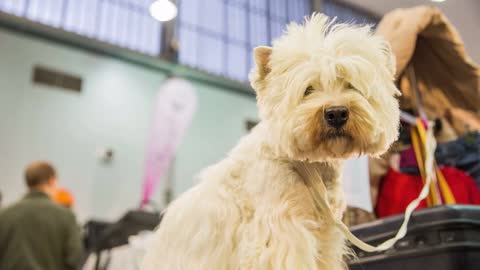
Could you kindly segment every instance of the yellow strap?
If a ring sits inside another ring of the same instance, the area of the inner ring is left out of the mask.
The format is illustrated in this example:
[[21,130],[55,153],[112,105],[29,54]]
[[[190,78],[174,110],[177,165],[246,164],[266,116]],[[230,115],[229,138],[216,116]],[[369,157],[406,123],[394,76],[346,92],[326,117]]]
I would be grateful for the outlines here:
[[[424,160],[423,156],[425,156],[425,147],[420,146],[426,144],[420,143],[421,135],[417,127],[411,129],[411,136],[412,144],[416,158],[420,173],[422,180],[425,186],[426,178],[426,172],[425,167]],[[433,181],[430,182],[429,189],[430,191],[426,199],[427,207],[435,206],[440,204],[438,196],[434,196],[437,194],[435,186]]]
[[437,179],[441,193],[445,202],[445,204],[455,204],[456,202],[456,200],[452,192],[450,187],[443,174],[440,170],[436,164],[435,167],[435,168],[437,172]]
[[[440,193],[446,204],[455,204],[455,199],[451,190],[443,174],[434,160],[434,166],[438,184],[439,190],[436,185],[433,181],[430,192],[430,195],[432,195],[432,200],[434,205],[437,205],[441,203],[441,199],[438,194]],[[416,129],[420,138],[421,145],[425,145],[426,133],[425,127],[420,119],[418,119],[416,125]],[[423,162],[423,158],[421,162],[417,159],[417,163],[424,169]],[[413,141],[415,136],[414,134],[412,137],[412,143]]]
[[420,173],[423,180],[424,180],[425,176],[425,169],[423,161],[424,161],[424,152],[420,144],[418,132],[412,126],[411,131],[411,136],[412,144],[416,158]]

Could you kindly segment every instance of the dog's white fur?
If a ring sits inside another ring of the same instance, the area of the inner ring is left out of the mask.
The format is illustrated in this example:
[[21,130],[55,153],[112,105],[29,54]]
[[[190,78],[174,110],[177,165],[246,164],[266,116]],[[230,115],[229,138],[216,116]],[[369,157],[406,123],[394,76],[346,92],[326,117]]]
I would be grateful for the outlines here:
[[[324,15],[314,14],[304,25],[290,24],[285,34],[273,43],[273,47],[259,47],[255,49],[255,67],[250,76],[252,86],[256,90],[261,121],[230,153],[227,158],[204,170],[200,176],[200,183],[185,193],[170,205],[154,238],[153,245],[144,258],[143,270],[284,270],[335,270],[344,268],[343,259],[346,251],[344,237],[333,225],[326,222],[321,213],[316,212],[306,186],[292,164],[293,160],[306,162],[320,171],[328,192],[328,197],[335,214],[340,218],[346,205],[339,181],[342,161],[353,155],[366,154],[376,156],[386,151],[391,143],[397,138],[399,117],[398,101],[393,96],[399,92],[393,83],[394,59],[387,43],[381,38],[373,35],[369,26],[332,25]],[[327,127],[323,115],[325,108],[340,105],[349,108],[350,118],[340,133]],[[311,85],[314,91],[304,96],[305,89]]]

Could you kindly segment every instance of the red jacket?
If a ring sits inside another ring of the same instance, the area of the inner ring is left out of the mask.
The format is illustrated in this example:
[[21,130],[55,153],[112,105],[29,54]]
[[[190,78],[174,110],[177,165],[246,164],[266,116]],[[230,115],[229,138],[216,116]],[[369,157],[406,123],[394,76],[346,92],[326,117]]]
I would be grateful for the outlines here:
[[[381,185],[376,208],[376,213],[379,218],[393,215],[402,214],[405,210],[408,204],[418,196],[422,188],[423,184],[421,177],[416,175],[404,174],[391,169],[383,180]],[[473,204],[480,205],[480,193],[474,180],[462,171],[452,167],[441,167],[440,169],[445,177],[455,198],[457,204]],[[426,201],[422,200],[416,210],[427,207]]]

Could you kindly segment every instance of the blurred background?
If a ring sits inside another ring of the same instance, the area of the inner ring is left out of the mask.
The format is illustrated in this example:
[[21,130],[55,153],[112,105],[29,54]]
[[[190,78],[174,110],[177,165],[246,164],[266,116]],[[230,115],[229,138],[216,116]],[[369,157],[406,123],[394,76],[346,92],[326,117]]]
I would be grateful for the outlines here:
[[[174,19],[163,23],[154,19],[149,10],[152,0],[0,0],[0,60],[0,149],[4,156],[0,164],[1,177],[0,184],[4,204],[9,204],[25,192],[22,180],[23,167],[32,160],[47,159],[58,167],[62,184],[75,193],[75,210],[80,220],[96,217],[106,219],[115,219],[128,208],[136,206],[140,200],[147,138],[154,108],[154,97],[164,81],[171,73],[186,78],[195,86],[198,97],[198,107],[190,126],[177,152],[171,169],[172,187],[175,196],[193,185],[195,175],[203,168],[222,158],[247,131],[245,122],[258,120],[254,94],[246,80],[252,65],[252,49],[259,45],[268,45],[281,34],[289,22],[302,22],[304,17],[315,11],[322,11],[341,20],[374,23],[378,21],[382,13],[377,10],[357,9],[359,3],[348,3],[331,1],[243,0],[184,0],[175,2],[178,12]],[[70,75],[82,83],[77,89],[34,82],[33,75],[38,67]],[[98,152],[110,147],[115,153],[110,163],[101,162]],[[154,196],[157,202],[164,203],[161,185]]]
[[[128,210],[138,208],[145,196],[151,142],[155,140],[155,120],[160,127],[158,135],[163,138],[161,127],[164,123],[155,116],[162,104],[158,95],[167,88],[186,87],[190,91],[174,93],[166,99],[175,103],[185,95],[192,95],[192,104],[179,106],[192,106],[177,134],[173,147],[153,177],[148,203],[154,204],[156,209],[162,209],[174,198],[192,186],[201,169],[223,158],[236,143],[258,120],[255,95],[248,83],[248,74],[253,65],[252,48],[261,45],[271,45],[272,41],[281,35],[288,23],[300,23],[313,12],[322,12],[342,22],[378,25],[383,16],[395,9],[424,5],[437,7],[451,23],[461,36],[468,61],[480,62],[480,1],[474,0],[383,0],[156,0],[0,0],[0,179],[1,207],[12,204],[27,192],[23,179],[25,166],[35,160],[47,160],[56,166],[60,185],[71,193],[74,214],[82,225],[90,220],[115,221]],[[353,213],[349,217],[352,222],[366,214],[365,222],[370,220],[376,202],[373,198],[373,206],[366,207],[368,213]],[[170,79],[180,79],[189,86],[166,85]],[[476,111],[471,110],[477,122],[479,103]]]
[[[154,95],[168,74],[175,73],[189,79],[198,89],[199,106],[192,123],[176,155],[172,174],[174,195],[178,195],[193,184],[194,175],[202,168],[220,159],[246,131],[244,123],[248,120],[257,120],[254,94],[247,84],[248,73],[252,66],[252,48],[259,45],[268,45],[281,34],[288,22],[302,22],[303,18],[315,11],[338,17],[338,21],[376,24],[383,14],[395,8],[425,4],[438,6],[458,29],[472,58],[480,61],[480,37],[475,29],[480,23],[480,2],[473,0],[435,2],[429,1],[390,1],[233,0],[177,0],[178,15],[167,23],[154,20],[149,11],[151,0],[0,0],[0,16],[0,149],[4,156],[0,164],[1,177],[0,186],[4,203],[9,203],[24,191],[21,174],[25,164],[34,159],[48,159],[61,168],[60,175],[64,185],[75,191],[76,204],[75,208],[81,220],[91,217],[114,218],[139,201],[148,126],[152,115]],[[81,89],[72,91],[33,82],[32,74],[38,65],[72,75],[81,80]],[[116,155],[110,164],[99,163],[98,150],[111,147]],[[155,197],[161,202],[162,191]]]

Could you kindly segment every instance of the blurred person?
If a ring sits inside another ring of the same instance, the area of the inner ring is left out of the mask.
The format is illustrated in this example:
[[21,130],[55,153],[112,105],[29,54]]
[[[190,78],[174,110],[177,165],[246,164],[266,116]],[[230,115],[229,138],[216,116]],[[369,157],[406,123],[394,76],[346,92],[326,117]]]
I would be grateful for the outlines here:
[[30,191],[18,202],[0,211],[0,270],[63,270],[78,269],[80,261],[82,248],[79,228],[72,212],[68,209],[59,205],[52,200],[57,189],[57,183],[56,172],[52,165],[42,161],[38,161],[29,165],[25,172],[25,181]]

